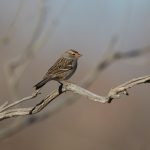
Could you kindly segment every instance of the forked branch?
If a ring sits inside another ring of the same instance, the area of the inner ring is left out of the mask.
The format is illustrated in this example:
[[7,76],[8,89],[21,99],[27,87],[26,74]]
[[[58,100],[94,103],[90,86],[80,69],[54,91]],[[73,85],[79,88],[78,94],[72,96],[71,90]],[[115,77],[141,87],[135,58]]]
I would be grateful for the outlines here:
[[150,75],[146,76],[145,76],[133,79],[114,88],[110,90],[107,96],[100,96],[79,86],[69,82],[64,81],[62,87],[58,89],[53,91],[47,96],[43,99],[42,98],[41,102],[36,105],[32,107],[26,108],[19,108],[9,109],[12,108],[14,106],[18,105],[18,104],[28,100],[30,100],[38,96],[39,92],[37,91],[30,96],[26,97],[11,104],[6,103],[1,106],[0,107],[0,121],[5,119],[19,116],[30,115],[35,114],[39,112],[43,109],[52,101],[65,92],[69,92],[69,91],[88,98],[90,100],[96,101],[102,103],[109,103],[114,99],[119,99],[122,93],[123,94],[128,95],[127,89],[128,91],[128,89],[140,84],[146,83],[150,83]]

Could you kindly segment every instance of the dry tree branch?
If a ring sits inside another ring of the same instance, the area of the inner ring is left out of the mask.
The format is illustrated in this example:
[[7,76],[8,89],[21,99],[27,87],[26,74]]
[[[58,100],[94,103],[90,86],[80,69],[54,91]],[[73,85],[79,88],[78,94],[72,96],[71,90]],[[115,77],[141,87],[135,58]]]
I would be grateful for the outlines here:
[[[100,96],[81,87],[69,82],[63,82],[63,83],[59,88],[58,90],[54,90],[39,103],[36,106],[27,108],[23,108],[9,109],[10,108],[13,106],[15,106],[20,103],[26,100],[32,99],[38,95],[38,92],[30,96],[24,98],[20,100],[15,104],[6,105],[5,107],[0,107],[2,108],[0,111],[0,121],[4,120],[5,119],[19,116],[30,115],[35,114],[39,112],[43,109],[52,101],[63,93],[69,91],[85,97],[89,99],[90,100],[102,103],[108,103],[114,99],[118,99],[122,93],[126,95],[128,95],[127,89],[128,91],[128,89],[140,84],[146,83],[150,83],[150,75],[146,76],[145,76],[133,79],[112,89],[110,91],[108,94],[108,96]],[[7,109],[9,110],[6,110]]]
[[[82,81],[80,85],[83,87],[87,88],[88,87],[95,81],[102,71],[106,69],[108,67],[113,63],[119,60],[133,58],[138,57],[144,55],[145,55],[150,52],[150,46],[148,46],[146,47],[141,49],[137,49],[126,52],[121,52],[117,51],[103,58],[103,60],[98,63],[98,64]],[[53,110],[47,111],[41,114],[34,116],[33,115],[30,117],[26,118],[20,122],[20,123],[9,126],[4,129],[0,131],[0,139],[3,139],[11,136],[28,126],[34,124],[32,123],[36,123],[49,117],[55,113],[61,110],[63,107],[73,103],[78,98],[79,98],[78,96],[70,97],[70,96],[63,100],[62,100],[60,104]],[[111,102],[111,100],[110,98],[108,102]]]
[[130,94],[126,91],[129,89],[137,85],[145,83],[150,83],[150,75],[146,75],[148,76],[145,76],[133,79],[120,85],[115,88],[111,89],[109,93],[108,92],[109,101],[110,103],[113,99],[120,98],[121,94],[129,95]]

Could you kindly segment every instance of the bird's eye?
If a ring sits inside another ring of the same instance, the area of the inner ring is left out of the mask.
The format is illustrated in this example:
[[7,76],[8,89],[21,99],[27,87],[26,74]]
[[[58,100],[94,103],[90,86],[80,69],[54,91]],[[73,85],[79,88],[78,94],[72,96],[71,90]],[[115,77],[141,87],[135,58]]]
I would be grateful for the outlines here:
[[75,53],[72,54],[75,55]]

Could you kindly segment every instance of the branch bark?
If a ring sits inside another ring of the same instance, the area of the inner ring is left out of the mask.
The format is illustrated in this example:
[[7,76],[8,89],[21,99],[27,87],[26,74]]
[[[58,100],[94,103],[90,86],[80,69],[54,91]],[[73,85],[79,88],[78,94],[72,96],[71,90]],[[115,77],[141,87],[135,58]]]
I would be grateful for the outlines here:
[[40,93],[36,92],[36,93],[17,101],[14,103],[8,105],[6,104],[1,106],[0,109],[0,121],[4,120],[5,119],[20,116],[30,115],[35,114],[39,112],[47,106],[50,102],[54,100],[59,96],[65,92],[67,92],[69,91],[79,95],[87,98],[90,100],[102,103],[109,103],[114,99],[119,99],[122,93],[123,94],[128,95],[127,89],[128,91],[128,89],[140,84],[146,83],[150,83],[150,75],[146,76],[145,76],[133,79],[114,88],[110,90],[107,96],[100,96],[79,86],[69,82],[64,81],[63,84],[63,86],[60,86],[59,89],[52,91],[48,96],[41,100],[42,101],[33,107],[25,108],[8,109],[11,108],[13,106],[15,106],[27,100],[29,100],[35,98]]

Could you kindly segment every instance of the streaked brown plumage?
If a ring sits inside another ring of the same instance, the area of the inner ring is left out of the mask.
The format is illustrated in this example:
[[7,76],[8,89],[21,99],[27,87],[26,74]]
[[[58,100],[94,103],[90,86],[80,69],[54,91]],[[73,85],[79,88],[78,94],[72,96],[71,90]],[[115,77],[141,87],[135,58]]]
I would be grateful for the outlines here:
[[43,80],[38,83],[34,86],[36,90],[40,89],[43,86],[49,81],[51,80],[55,80],[59,82],[60,81],[69,79],[74,73],[76,70],[77,66],[77,62],[78,58],[82,55],[80,54],[76,51],[72,49],[71,49],[67,51],[56,61],[56,62],[48,71],[43,78]]

